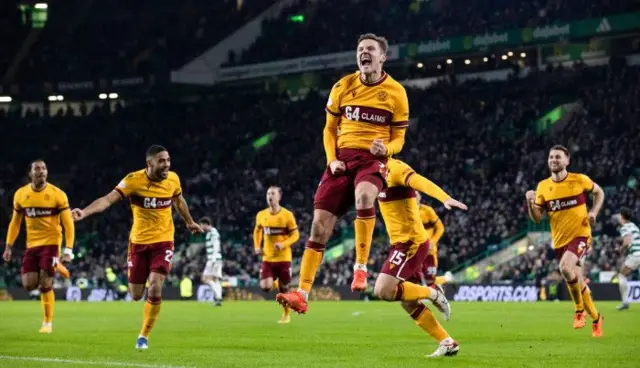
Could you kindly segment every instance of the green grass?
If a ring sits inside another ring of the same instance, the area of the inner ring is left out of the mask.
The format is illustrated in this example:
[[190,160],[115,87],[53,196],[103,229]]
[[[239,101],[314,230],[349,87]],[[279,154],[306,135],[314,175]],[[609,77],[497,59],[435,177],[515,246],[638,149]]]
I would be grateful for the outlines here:
[[[572,329],[572,306],[568,303],[452,303],[453,319],[443,324],[461,346],[460,355],[451,358],[428,359],[423,356],[435,350],[437,344],[420,330],[397,304],[378,302],[313,302],[306,316],[294,315],[290,325],[276,325],[280,310],[275,302],[228,302],[221,308],[194,302],[164,302],[159,320],[150,339],[150,350],[139,353],[133,348],[141,322],[142,304],[121,302],[103,303],[78,303],[60,302],[56,304],[53,335],[39,335],[40,307],[38,302],[0,302],[0,367],[87,367],[89,361],[97,366],[104,362],[119,363],[123,367],[139,364],[152,366],[211,367],[464,367],[639,367],[637,350],[640,345],[640,305],[633,305],[630,311],[616,312],[614,303],[597,303],[605,317],[604,338],[596,340],[590,336],[590,327],[576,331]],[[16,360],[8,357],[58,358],[71,361],[53,362]]]

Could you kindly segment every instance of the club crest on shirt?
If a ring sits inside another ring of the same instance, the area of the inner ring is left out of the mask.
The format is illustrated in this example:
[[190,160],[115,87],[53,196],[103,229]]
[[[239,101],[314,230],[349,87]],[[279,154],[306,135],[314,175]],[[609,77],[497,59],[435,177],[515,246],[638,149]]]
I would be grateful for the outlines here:
[[377,95],[378,100],[382,102],[386,101],[388,97],[388,93],[385,91],[379,91]]

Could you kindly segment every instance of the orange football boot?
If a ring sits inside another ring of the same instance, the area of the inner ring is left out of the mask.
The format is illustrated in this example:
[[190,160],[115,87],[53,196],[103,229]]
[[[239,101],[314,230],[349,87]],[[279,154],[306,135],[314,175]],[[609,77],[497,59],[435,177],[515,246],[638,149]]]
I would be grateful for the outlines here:
[[305,314],[308,308],[308,304],[303,295],[298,291],[291,291],[286,293],[277,293],[276,298],[277,302],[284,307],[289,307],[294,311],[300,314]]
[[597,319],[592,323],[592,337],[602,337],[602,332],[603,316],[599,315]]
[[573,323],[574,330],[575,329],[579,329],[584,328],[584,327],[586,323],[586,315],[585,311],[577,311],[574,316]]
[[353,280],[351,286],[351,290],[354,292],[363,292],[366,290],[368,273],[363,270],[359,269],[354,271],[354,275]]

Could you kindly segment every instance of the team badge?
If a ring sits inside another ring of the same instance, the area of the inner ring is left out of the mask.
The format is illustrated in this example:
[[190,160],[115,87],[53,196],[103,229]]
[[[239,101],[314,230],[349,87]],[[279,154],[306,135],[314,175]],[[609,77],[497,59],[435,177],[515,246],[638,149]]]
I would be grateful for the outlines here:
[[352,97],[355,98],[356,94],[356,90],[353,90],[352,93]]
[[47,194],[45,194],[44,199],[46,201],[48,201],[50,198],[51,197]]
[[377,96],[378,100],[382,102],[386,101],[388,97],[388,93],[385,91],[380,91]]

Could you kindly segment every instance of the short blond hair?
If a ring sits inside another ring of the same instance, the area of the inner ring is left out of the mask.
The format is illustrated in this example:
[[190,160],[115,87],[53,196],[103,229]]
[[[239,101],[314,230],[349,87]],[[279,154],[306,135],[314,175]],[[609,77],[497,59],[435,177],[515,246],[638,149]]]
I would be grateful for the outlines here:
[[366,33],[359,36],[357,44],[358,45],[364,40],[371,40],[376,41],[379,45],[383,53],[383,54],[387,54],[388,49],[389,45],[388,41],[385,37],[379,36],[373,33]]

